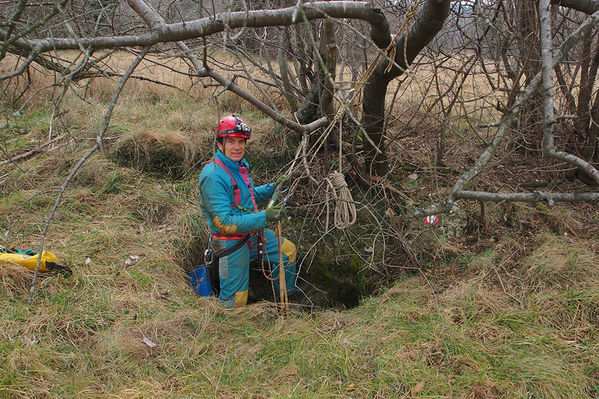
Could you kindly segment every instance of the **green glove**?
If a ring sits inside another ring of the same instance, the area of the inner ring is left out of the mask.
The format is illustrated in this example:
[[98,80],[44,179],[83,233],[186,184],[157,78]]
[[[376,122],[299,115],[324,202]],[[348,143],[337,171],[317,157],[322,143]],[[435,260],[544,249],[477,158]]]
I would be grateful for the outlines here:
[[267,223],[269,223],[275,221],[283,220],[285,217],[285,210],[283,209],[279,206],[273,206],[265,209],[266,219]]
[[284,183],[288,181],[290,177],[289,175],[283,174],[276,179],[275,184],[274,182],[275,187],[278,187],[279,185]]

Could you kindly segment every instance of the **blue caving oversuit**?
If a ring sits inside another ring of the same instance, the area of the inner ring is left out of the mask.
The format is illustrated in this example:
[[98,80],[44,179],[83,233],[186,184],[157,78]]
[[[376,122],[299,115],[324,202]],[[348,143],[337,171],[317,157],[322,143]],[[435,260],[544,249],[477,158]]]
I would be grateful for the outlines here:
[[[244,157],[240,162],[232,161],[218,149],[213,160],[204,166],[199,178],[199,194],[201,210],[206,217],[212,239],[212,246],[215,253],[231,247],[248,234],[264,229],[264,263],[269,262],[272,269],[271,278],[276,278],[274,281],[276,292],[279,292],[278,270],[279,264],[277,238],[273,230],[266,229],[266,215],[264,211],[256,212],[256,204],[269,200],[274,193],[274,183],[269,183],[256,188],[249,174],[249,166]],[[253,233],[247,244],[228,256],[219,259],[220,299],[226,307],[238,307],[247,305],[249,279],[249,267],[250,259],[258,259],[257,236]],[[289,294],[294,293],[296,277],[296,246],[290,241],[282,238],[281,250],[284,264],[287,289]],[[239,207],[236,203],[234,188],[235,182],[238,187]],[[220,160],[228,172],[216,163],[214,159]]]

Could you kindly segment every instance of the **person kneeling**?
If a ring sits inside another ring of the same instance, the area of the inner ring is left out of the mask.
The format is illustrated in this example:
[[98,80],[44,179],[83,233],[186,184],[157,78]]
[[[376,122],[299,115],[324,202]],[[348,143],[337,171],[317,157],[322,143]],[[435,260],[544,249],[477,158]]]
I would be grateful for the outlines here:
[[[255,187],[249,173],[249,165],[244,157],[247,142],[251,136],[251,129],[237,114],[222,117],[215,130],[218,150],[214,156],[203,168],[199,178],[199,195],[200,207],[207,220],[211,236],[211,243],[214,253],[218,253],[237,244],[241,240],[247,241],[247,245],[243,245],[232,253],[220,258],[218,263],[220,286],[219,298],[226,307],[238,307],[247,305],[249,281],[249,264],[251,259],[258,259],[259,253],[258,236],[255,232],[264,230],[263,261],[275,265],[269,278],[274,278],[275,290],[279,291],[279,263],[277,238],[274,231],[266,229],[267,223],[278,221],[281,217],[280,208],[275,206],[259,212],[256,204],[269,200],[272,196],[276,187],[288,177],[283,175],[275,182]],[[281,247],[288,295],[295,291],[296,271],[296,245],[285,238],[281,238]]]

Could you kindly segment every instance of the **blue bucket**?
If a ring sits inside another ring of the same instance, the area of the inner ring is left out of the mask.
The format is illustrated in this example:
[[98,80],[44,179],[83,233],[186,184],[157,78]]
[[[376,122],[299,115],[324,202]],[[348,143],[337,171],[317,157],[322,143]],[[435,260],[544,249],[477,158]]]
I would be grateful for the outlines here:
[[212,296],[212,288],[207,269],[206,265],[202,265],[189,273],[190,283],[194,291],[201,296],[205,297]]

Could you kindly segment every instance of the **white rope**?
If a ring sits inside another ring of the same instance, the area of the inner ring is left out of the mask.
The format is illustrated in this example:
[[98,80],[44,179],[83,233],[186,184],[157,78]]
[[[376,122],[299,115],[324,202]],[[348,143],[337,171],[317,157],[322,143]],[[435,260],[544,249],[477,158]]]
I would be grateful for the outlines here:
[[329,206],[330,196],[329,192],[331,191],[335,201],[334,220],[335,227],[339,229],[344,229],[354,224],[356,220],[356,207],[349,189],[342,172],[342,134],[343,130],[342,119],[339,119],[339,170],[331,173],[326,179],[328,186],[326,196],[327,217],[325,229],[328,231],[329,219]]
[[[325,180],[328,184],[326,195],[326,219],[325,230],[328,231],[329,221],[329,205],[331,193],[335,201],[334,220],[335,228],[344,229],[354,224],[357,217],[355,203],[352,197],[342,171],[342,121],[347,108],[343,106],[338,109],[333,119],[311,148],[312,157],[310,163],[314,160],[321,147],[325,144],[336,123],[339,122],[339,170],[330,174]],[[404,30],[406,30],[406,36],[404,40],[404,61],[407,66],[407,51],[408,27],[413,22],[418,8],[422,0],[417,0],[408,11],[402,25],[397,32],[396,37]],[[358,99],[357,90],[362,87],[372,74],[382,58],[380,51],[374,60],[369,66],[355,86],[356,91],[349,101],[354,105]],[[388,55],[390,61],[385,71],[387,74],[395,63],[396,41],[392,40],[383,53]],[[363,130],[364,137],[379,152],[378,147]],[[288,175],[292,171],[299,154],[300,146],[292,165],[288,171]],[[305,154],[303,160],[308,176],[312,178],[309,174]],[[308,143],[302,141],[304,154]],[[294,184],[289,191],[292,192],[296,184]],[[297,0],[300,6],[301,0]]]
[[328,232],[329,218],[329,204],[331,197],[330,193],[331,193],[335,202],[334,219],[334,226],[339,229],[344,229],[354,224],[356,220],[356,207],[343,174],[337,171],[333,172],[325,179],[329,185],[329,189],[327,189],[327,194],[326,203],[327,211],[326,226],[325,228]]

